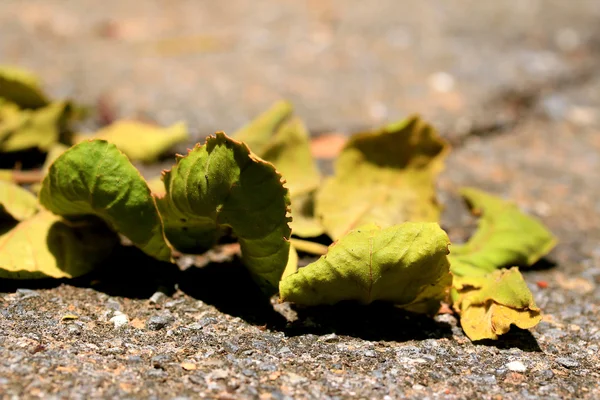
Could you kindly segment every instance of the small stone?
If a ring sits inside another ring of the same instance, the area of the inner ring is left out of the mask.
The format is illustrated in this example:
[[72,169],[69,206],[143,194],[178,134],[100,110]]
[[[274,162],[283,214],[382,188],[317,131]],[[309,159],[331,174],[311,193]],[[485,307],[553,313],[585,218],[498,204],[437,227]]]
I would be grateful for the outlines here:
[[567,368],[575,368],[579,366],[579,362],[573,359],[574,358],[564,357],[557,357],[555,361],[559,364]]
[[147,372],[147,376],[157,378],[164,378],[168,376],[168,373],[165,371],[161,369],[154,369]]
[[127,362],[131,364],[137,364],[142,362],[142,360],[141,356],[137,356],[136,354],[136,356],[132,356],[128,357]]
[[289,372],[287,375],[290,383],[293,384],[297,384],[302,383],[307,381],[307,378],[297,374]]
[[336,342],[340,339],[339,338],[335,333],[331,333],[323,336],[318,339],[318,341],[325,342]]
[[169,325],[169,324],[173,322],[174,318],[172,316],[168,315],[154,315],[147,320],[146,327],[150,330],[157,331],[162,329]]
[[181,366],[184,370],[188,371],[192,371],[197,369],[197,368],[196,364],[189,362],[184,362],[180,364],[182,365]]
[[158,304],[162,302],[166,297],[167,296],[163,293],[159,291],[157,291],[151,296],[149,300],[150,304]]
[[364,354],[364,356],[372,358],[377,356],[376,355],[375,351],[371,350],[365,350],[363,354]]
[[508,370],[515,372],[525,372],[527,369],[525,365],[522,362],[518,361],[514,361],[510,362],[505,365]]
[[114,311],[114,317],[110,318],[109,322],[113,323],[115,329],[121,328],[122,327],[128,324],[129,322],[127,315],[126,315],[119,311]]
[[227,378],[229,374],[227,370],[221,369],[214,369],[209,375],[211,379],[216,380],[221,379],[225,379]]
[[79,325],[75,324],[69,324],[67,328],[68,332],[73,335],[81,335],[82,329]]
[[171,361],[171,357],[169,355],[165,354],[161,354],[153,357],[151,360],[153,367],[159,369],[165,369],[167,364]]

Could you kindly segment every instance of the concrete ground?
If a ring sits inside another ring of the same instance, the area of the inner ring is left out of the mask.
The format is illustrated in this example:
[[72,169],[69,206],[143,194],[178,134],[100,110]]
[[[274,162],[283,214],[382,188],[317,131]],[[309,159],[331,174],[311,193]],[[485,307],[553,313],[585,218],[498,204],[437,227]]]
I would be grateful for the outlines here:
[[[545,318],[532,332],[516,331],[500,342],[470,343],[452,316],[442,314],[433,322],[384,309],[346,310],[342,307],[315,311],[290,325],[268,304],[255,302],[243,276],[234,279],[235,265],[172,272],[126,253],[119,260],[131,273],[115,267],[93,281],[32,288],[26,283],[4,289],[0,297],[0,395],[4,398],[195,398],[449,398],[599,398],[600,280],[600,1],[529,0],[482,1],[316,0],[145,1],[121,0],[5,0],[0,3],[0,62],[34,69],[54,97],[68,97],[99,109],[88,129],[116,118],[139,117],[166,124],[185,119],[197,140],[216,130],[232,131],[278,98],[290,98],[314,135],[332,131],[349,133],[418,112],[437,125],[454,147],[439,185],[445,207],[444,224],[453,238],[464,240],[473,224],[455,195],[461,185],[474,185],[515,200],[525,210],[543,220],[561,241],[549,258],[524,275]],[[148,300],[158,288],[177,281],[179,288],[172,297]],[[128,326],[116,330],[111,320],[119,311],[128,316]],[[515,360],[524,364],[526,371],[513,371],[506,365]],[[62,322],[64,314],[77,314],[79,320]],[[275,307],[288,317],[292,312],[287,305]]]

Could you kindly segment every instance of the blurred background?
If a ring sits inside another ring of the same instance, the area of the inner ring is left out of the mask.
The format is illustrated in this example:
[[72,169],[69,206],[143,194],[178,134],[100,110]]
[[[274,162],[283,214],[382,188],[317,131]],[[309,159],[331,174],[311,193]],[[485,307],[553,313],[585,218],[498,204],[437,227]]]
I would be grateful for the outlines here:
[[[502,129],[513,122],[526,107],[552,119],[565,119],[578,125],[597,122],[600,91],[600,79],[594,72],[600,70],[600,2],[596,0],[417,1],[381,0],[231,0],[218,2],[207,0],[1,0],[0,5],[0,63],[26,67],[38,74],[53,98],[70,97],[83,104],[99,106],[98,125],[119,118],[144,118],[166,125],[182,119],[188,122],[193,134],[201,137],[220,129],[231,132],[279,98],[291,99],[313,133],[332,131],[354,131],[419,112],[440,127],[444,135],[457,137],[481,130]],[[569,87],[584,82],[587,88],[576,93],[554,93],[558,87]]]

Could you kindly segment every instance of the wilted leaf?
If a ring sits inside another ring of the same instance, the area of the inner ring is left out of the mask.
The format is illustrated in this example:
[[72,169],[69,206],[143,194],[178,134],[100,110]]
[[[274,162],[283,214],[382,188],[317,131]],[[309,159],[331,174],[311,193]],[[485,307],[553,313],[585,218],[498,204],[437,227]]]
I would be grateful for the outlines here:
[[100,221],[81,223],[74,226],[64,221],[60,217],[46,211],[42,211],[30,218],[17,224],[9,230],[0,228],[0,278],[23,279],[48,278],[70,278],[80,276],[89,272],[109,256],[113,248],[118,242],[118,236],[111,231]]
[[454,304],[454,308],[460,315],[461,326],[466,334],[471,340],[495,339],[509,331],[512,324],[524,329],[530,329],[539,323],[541,319],[540,309],[535,305],[533,297],[517,267],[509,269],[496,270],[484,276],[470,277],[454,277],[453,286],[456,290]]
[[281,181],[281,177],[272,165],[251,154],[247,146],[229,138],[220,131],[215,137],[209,137],[204,146],[196,146],[186,157],[180,158],[174,168],[164,174],[166,196],[156,199],[163,219],[168,240],[180,251],[190,253],[201,253],[211,248],[219,238],[230,231],[239,239],[242,253],[242,260],[260,286],[268,292],[276,287],[288,260],[290,229],[288,225],[289,196]]
[[262,156],[272,137],[278,129],[293,113],[293,107],[288,101],[278,101],[271,108],[260,115],[247,124],[232,135],[237,140],[243,142],[248,145],[251,151],[260,156]]
[[171,253],[163,235],[162,224],[148,186],[139,173],[124,154],[119,151],[115,145],[102,140],[92,140],[75,145],[57,158],[43,182],[40,197],[41,204],[54,213],[71,219],[87,215],[95,215],[107,222],[114,230],[126,236],[138,247],[146,253],[160,260],[170,260]]
[[474,213],[481,216],[478,229],[465,245],[452,245],[450,257],[452,273],[461,276],[468,276],[483,275],[498,268],[516,266],[528,266],[533,264],[550,251],[556,245],[556,239],[539,221],[523,213],[513,204],[474,188],[464,188],[461,193]]
[[15,184],[0,180],[0,220],[4,219],[3,217],[7,215],[12,218],[19,221],[29,218],[37,212],[38,208],[38,202],[36,196],[27,190]]
[[436,177],[443,167],[443,160],[447,151],[447,145],[435,132],[431,126],[415,117],[401,122],[389,125],[377,131],[358,134],[351,138],[340,155],[336,163],[334,176],[326,180],[316,197],[316,213],[328,234],[334,239],[338,239],[350,230],[367,223],[374,223],[386,227],[408,221],[438,221],[440,209],[436,199],[434,183]]
[[75,141],[79,142],[88,139],[99,139],[106,140],[114,144],[133,161],[151,162],[155,160],[175,145],[188,140],[188,133],[185,123],[181,122],[165,128],[136,121],[118,121],[110,125],[101,129],[93,134],[78,134]]
[[36,76],[28,71],[19,68],[8,66],[0,66],[0,97],[14,103],[23,108],[37,108],[42,107],[48,104],[48,100],[43,93],[39,82]]
[[280,282],[280,295],[283,300],[305,305],[333,304],[346,300],[352,300],[365,304],[378,300],[393,303],[413,311],[434,313],[439,307],[440,300],[445,297],[451,280],[447,258],[449,242],[448,235],[435,223],[408,223],[382,229],[372,224],[352,231],[331,246],[328,253],[315,262],[290,274]]
[[59,141],[68,139],[61,137],[63,133],[67,134],[66,126],[71,114],[71,105],[67,102],[56,102],[34,110],[19,110],[12,108],[3,107],[0,119],[0,151],[10,152],[22,150],[36,147],[44,151],[46,151]]

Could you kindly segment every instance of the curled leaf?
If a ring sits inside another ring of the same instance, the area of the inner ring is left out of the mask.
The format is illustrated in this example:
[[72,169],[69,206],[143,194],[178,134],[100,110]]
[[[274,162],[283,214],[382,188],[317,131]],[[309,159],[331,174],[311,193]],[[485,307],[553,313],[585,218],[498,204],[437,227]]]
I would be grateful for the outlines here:
[[88,215],[94,215],[104,220],[116,231],[127,237],[138,247],[146,253],[160,260],[169,261],[171,256],[171,251],[164,238],[161,220],[147,184],[125,155],[118,150],[115,145],[102,140],[91,140],[74,146],[59,156],[51,166],[48,175],[43,179],[40,195],[40,203],[53,213],[72,219]]
[[288,274],[280,283],[280,295],[282,300],[304,305],[334,304],[346,300],[351,300],[366,304],[376,301],[389,302],[413,311],[430,313],[438,310],[440,300],[444,298],[451,280],[447,258],[449,242],[448,235],[435,223],[415,223],[410,222],[384,229],[371,224],[350,232],[330,247],[328,253],[315,262]]
[[517,267],[493,271],[485,276],[467,277],[454,277],[453,285],[455,289],[453,306],[460,315],[461,325],[465,333],[471,340],[496,339],[510,330],[511,324],[523,329],[529,329],[541,322],[541,312],[534,302],[533,297]]
[[38,202],[36,196],[27,190],[15,184],[0,180],[0,221],[6,215],[18,221],[27,219],[34,215],[38,210]]
[[188,140],[188,133],[185,123],[181,122],[175,124],[169,127],[165,128],[136,121],[125,121],[118,121],[108,126],[101,129],[93,134],[78,134],[76,138],[77,142],[88,139],[100,139],[105,140],[114,144],[126,155],[133,161],[151,162],[154,161],[171,148],[177,144]]
[[465,245],[452,245],[450,257],[452,273],[459,276],[467,276],[484,275],[499,268],[514,266],[529,266],[533,264],[550,251],[556,244],[556,239],[539,221],[523,213],[513,204],[474,188],[466,188],[460,191],[473,212],[481,216],[477,230]]
[[166,196],[156,199],[163,219],[167,238],[179,251],[190,253],[201,253],[211,248],[221,236],[231,232],[239,239],[242,255],[242,261],[260,286],[266,291],[273,291],[281,277],[289,256],[289,196],[281,181],[281,177],[272,165],[251,154],[247,146],[229,138],[221,131],[213,137],[209,137],[204,146],[196,146],[187,156],[180,158],[172,170],[164,173]]
[[0,66],[0,97],[14,103],[23,108],[37,108],[45,106],[49,103],[41,88],[38,78],[33,74],[26,70],[9,66]]
[[408,221],[438,221],[440,208],[436,199],[434,182],[443,165],[448,146],[437,134],[432,127],[416,117],[401,122],[388,125],[377,131],[357,134],[349,140],[336,162],[334,176],[326,180],[316,199],[316,213],[327,232],[334,240],[358,226],[369,223],[374,223],[386,227]]
[[113,248],[118,242],[118,236],[108,229],[105,224],[100,221],[86,221],[75,226],[63,220],[58,216],[46,211],[42,211],[32,217],[19,223],[10,229],[3,225],[0,230],[0,278],[21,279],[50,278],[71,278],[83,275],[89,272],[107,258]]

